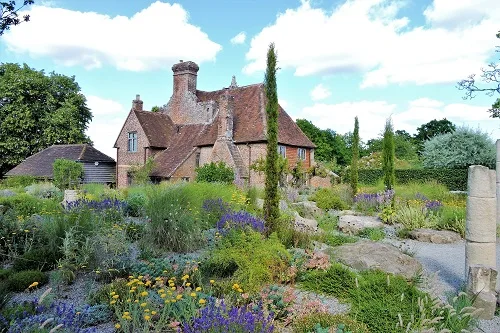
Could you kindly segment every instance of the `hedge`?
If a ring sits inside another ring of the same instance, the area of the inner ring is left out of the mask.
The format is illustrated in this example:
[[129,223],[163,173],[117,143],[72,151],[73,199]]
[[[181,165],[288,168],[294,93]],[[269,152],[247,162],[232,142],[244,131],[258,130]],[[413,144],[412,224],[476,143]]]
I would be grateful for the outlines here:
[[[468,169],[399,169],[395,170],[396,182],[398,184],[404,184],[412,182],[422,182],[434,180],[441,184],[447,186],[449,190],[462,191],[467,191],[467,185]],[[370,185],[376,184],[379,180],[383,178],[383,171],[380,169],[360,169],[358,171],[359,183]]]

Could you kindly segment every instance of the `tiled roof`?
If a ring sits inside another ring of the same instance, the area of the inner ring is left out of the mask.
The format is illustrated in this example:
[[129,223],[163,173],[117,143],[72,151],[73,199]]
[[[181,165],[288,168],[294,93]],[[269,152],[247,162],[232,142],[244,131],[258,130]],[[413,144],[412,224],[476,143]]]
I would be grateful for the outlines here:
[[63,158],[75,161],[88,162],[116,162],[112,158],[104,154],[88,144],[71,144],[69,145],[54,145],[43,150],[29,157],[17,166],[6,173],[6,176],[29,175],[44,178],[53,178],[53,164],[56,159]]
[[202,133],[204,133],[208,125],[186,125],[182,126],[178,126],[179,130],[172,134],[168,147],[156,155],[155,156],[155,165],[151,175],[161,177],[170,177],[173,173],[190,155],[196,148],[195,144]]
[[175,129],[175,126],[170,118],[166,115],[160,112],[138,111],[134,111],[147,137],[151,147],[166,148],[170,137],[173,133]]

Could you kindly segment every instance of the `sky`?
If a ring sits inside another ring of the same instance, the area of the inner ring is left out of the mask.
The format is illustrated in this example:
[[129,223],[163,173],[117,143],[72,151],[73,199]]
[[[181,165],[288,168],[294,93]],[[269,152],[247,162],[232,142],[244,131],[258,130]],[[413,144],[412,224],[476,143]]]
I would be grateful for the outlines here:
[[141,0],[53,0],[36,2],[23,14],[30,14],[31,21],[14,27],[0,38],[0,62],[25,63],[34,69],[74,76],[87,100],[93,119],[87,131],[96,148],[115,158],[116,152],[113,145],[126,118],[136,94],[140,94],[145,109],[166,104],[172,93],[172,65],[182,60],[193,60],[199,65],[197,89],[207,91],[217,90],[229,86],[233,74],[240,86],[262,82],[264,78],[267,48],[271,42],[275,43],[278,54],[278,95],[281,106],[295,119],[308,119],[321,129],[329,128],[340,134],[353,131],[355,115],[359,118],[361,139],[365,141],[379,136],[388,117],[392,118],[395,130],[405,130],[413,134],[419,126],[432,120],[446,118],[459,126],[480,128],[495,140],[500,137],[500,120],[490,118],[487,111],[497,98],[479,94],[473,100],[463,100],[464,93],[456,88],[457,81],[481,72],[490,62],[500,60],[495,48],[500,42],[494,35],[500,30],[500,7],[497,0],[213,0],[180,0],[176,2]]

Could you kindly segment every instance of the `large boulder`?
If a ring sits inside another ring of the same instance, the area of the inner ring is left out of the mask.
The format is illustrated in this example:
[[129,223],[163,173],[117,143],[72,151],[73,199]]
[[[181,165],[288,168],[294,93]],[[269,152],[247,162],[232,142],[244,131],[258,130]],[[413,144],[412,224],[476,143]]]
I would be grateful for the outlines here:
[[329,251],[332,257],[344,264],[354,269],[361,271],[366,270],[377,269],[389,273],[401,275],[408,279],[412,278],[422,269],[422,265],[414,258],[402,253],[399,249],[394,246],[389,244],[363,240],[355,243],[343,245],[333,248]]
[[427,229],[418,229],[412,230],[409,234],[411,238],[421,242],[426,242],[440,244],[453,243],[461,240],[461,236],[457,233],[452,231]]
[[293,202],[292,207],[297,210],[302,217],[309,219],[313,219],[317,216],[319,216],[323,215],[323,210],[317,207],[316,203],[311,201],[303,201],[301,202],[294,203]]
[[377,228],[385,226],[378,217],[370,216],[343,215],[339,217],[338,229],[344,233],[353,234],[357,234],[361,231],[366,228]]
[[317,221],[313,219],[309,219],[301,217],[296,211],[295,213],[294,226],[296,230],[308,232],[314,232],[318,230],[318,225]]

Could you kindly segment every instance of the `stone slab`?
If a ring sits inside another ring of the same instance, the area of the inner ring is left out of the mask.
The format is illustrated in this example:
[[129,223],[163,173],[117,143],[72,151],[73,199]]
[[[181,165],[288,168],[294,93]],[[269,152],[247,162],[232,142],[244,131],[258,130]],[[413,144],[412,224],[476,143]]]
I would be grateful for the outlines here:
[[487,243],[496,241],[496,198],[486,198],[470,197],[467,198],[466,221],[466,225],[465,238],[470,241]]
[[373,216],[362,216],[348,215],[344,215],[339,217],[338,229],[344,233],[353,234],[353,235],[357,234],[361,231],[366,228],[376,228],[383,227],[384,225],[381,220],[377,217]]
[[461,236],[457,233],[452,231],[444,230],[422,229],[415,229],[410,232],[410,237],[418,241],[439,244],[443,244],[452,243],[462,240]]
[[496,197],[496,171],[488,168],[484,166],[477,165],[469,166],[468,175],[468,195],[472,197],[488,198],[492,198]]

